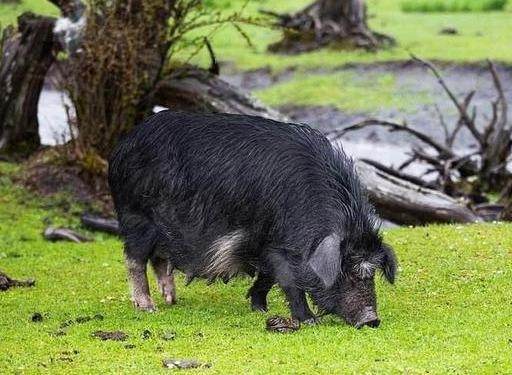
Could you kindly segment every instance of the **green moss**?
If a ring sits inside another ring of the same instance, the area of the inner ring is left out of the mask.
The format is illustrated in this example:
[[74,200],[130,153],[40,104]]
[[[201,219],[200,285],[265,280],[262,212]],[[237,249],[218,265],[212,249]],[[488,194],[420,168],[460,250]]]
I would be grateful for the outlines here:
[[332,105],[342,110],[359,111],[375,111],[387,108],[393,108],[405,113],[416,106],[418,102],[426,104],[433,100],[426,94],[416,95],[404,95],[397,86],[393,74],[363,73],[357,76],[353,73],[342,72],[331,74],[296,74],[291,80],[254,92],[261,100],[272,106],[280,106],[288,104],[299,105]]
[[[76,225],[77,217],[66,215],[56,207],[42,208],[39,200],[12,183],[6,174],[18,173],[11,164],[0,164],[0,260],[2,270],[17,278],[36,278],[37,284],[33,289],[14,289],[0,293],[0,373],[127,373],[169,373],[161,365],[162,358],[195,358],[211,364],[211,369],[189,371],[214,374],[241,373],[261,374],[276,373],[480,373],[508,373],[512,371],[510,323],[510,304],[512,285],[512,224],[497,224],[406,228],[385,231],[385,239],[395,247],[400,261],[400,271],[396,286],[388,286],[380,277],[377,283],[380,315],[383,322],[379,329],[354,330],[332,317],[324,317],[321,324],[289,335],[267,333],[264,328],[265,317],[271,314],[288,314],[284,299],[277,289],[270,294],[270,314],[251,313],[244,295],[251,282],[247,279],[237,280],[227,285],[218,283],[208,288],[202,281],[185,288],[182,276],[178,277],[178,305],[165,307],[156,292],[155,281],[151,279],[152,289],[160,309],[156,314],[136,312],[129,301],[120,240],[110,236],[95,234],[96,242],[87,244],[51,243],[42,240],[43,220],[47,217],[63,225]],[[126,342],[105,342],[91,336],[96,330],[122,330],[130,336]],[[105,318],[78,324],[75,318],[100,314]],[[165,341],[160,337],[166,331],[176,331],[175,340]],[[41,323],[33,323],[30,316],[38,311],[45,317]],[[146,329],[152,332],[150,339],[142,339]],[[62,329],[61,322],[76,321]],[[125,344],[133,344],[136,348],[126,349]]]

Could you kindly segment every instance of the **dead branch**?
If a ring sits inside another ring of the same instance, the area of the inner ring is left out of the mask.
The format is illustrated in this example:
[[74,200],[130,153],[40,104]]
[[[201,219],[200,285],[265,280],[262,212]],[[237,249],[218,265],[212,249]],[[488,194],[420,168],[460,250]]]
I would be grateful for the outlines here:
[[393,131],[402,131],[410,134],[424,143],[432,147],[444,157],[453,157],[454,155],[451,149],[436,141],[431,137],[421,132],[409,127],[405,123],[401,124],[394,122],[385,120],[373,119],[369,119],[341,129],[336,129],[333,131],[326,134],[329,139],[335,140],[340,138],[349,132],[360,130],[369,126],[382,126],[390,128]]

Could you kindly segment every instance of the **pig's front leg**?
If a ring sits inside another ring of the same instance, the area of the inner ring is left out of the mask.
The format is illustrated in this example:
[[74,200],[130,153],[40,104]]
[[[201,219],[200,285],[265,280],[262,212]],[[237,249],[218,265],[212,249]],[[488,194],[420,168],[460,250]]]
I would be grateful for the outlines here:
[[288,301],[292,317],[306,324],[314,324],[318,322],[318,318],[311,312],[307,302],[305,292],[297,287],[296,282],[296,278],[294,275],[293,270],[289,263],[283,255],[277,254],[270,255],[270,261],[272,265],[276,279],[282,289],[283,290]]

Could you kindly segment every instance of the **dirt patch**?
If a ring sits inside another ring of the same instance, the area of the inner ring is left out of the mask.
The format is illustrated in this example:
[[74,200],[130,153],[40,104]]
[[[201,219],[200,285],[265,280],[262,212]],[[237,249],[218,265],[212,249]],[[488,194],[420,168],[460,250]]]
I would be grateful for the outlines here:
[[[72,200],[80,204],[90,211],[98,211],[105,215],[112,215],[113,207],[107,183],[106,178],[88,176],[83,173],[78,166],[67,163],[61,154],[62,147],[53,147],[41,151],[35,154],[25,162],[24,174],[18,178],[20,183],[39,195],[46,196],[50,196],[61,193],[69,194]],[[62,208],[66,212],[69,208],[64,202]]]
[[125,333],[121,331],[113,331],[109,332],[105,331],[97,331],[92,334],[95,337],[99,338],[104,341],[108,340],[119,341],[124,341],[128,339],[128,335]]

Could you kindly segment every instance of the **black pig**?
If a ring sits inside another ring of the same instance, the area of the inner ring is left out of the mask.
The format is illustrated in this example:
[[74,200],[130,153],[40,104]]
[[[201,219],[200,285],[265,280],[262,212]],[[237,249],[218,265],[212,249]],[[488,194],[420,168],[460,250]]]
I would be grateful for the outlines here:
[[355,326],[378,326],[374,281],[375,270],[381,270],[388,281],[393,284],[396,269],[394,252],[381,240],[374,210],[367,200],[351,161],[341,150],[336,148],[319,132],[305,125],[281,123],[262,118],[242,115],[177,113],[165,111],[152,116],[132,131],[120,142],[111,159],[109,173],[109,182],[125,245],[125,253],[134,304],[143,310],[154,310],[155,306],[150,296],[145,266],[150,259],[156,275],[166,303],[174,303],[176,296],[172,272],[174,268],[186,273],[189,281],[197,276],[213,280],[218,277],[226,281],[240,273],[258,276],[248,293],[253,310],[267,310],[266,296],[273,284],[277,282],[285,293],[293,317],[303,322],[316,322],[315,317],[307,305],[306,292],[322,312],[336,314]]

